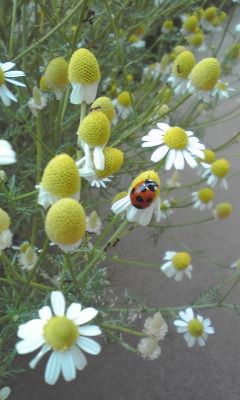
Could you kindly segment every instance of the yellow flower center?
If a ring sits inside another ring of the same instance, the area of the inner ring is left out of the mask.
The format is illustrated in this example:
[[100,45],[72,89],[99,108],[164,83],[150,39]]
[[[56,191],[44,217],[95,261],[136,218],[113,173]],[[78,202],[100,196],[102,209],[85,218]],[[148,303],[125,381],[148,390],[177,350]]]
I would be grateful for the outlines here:
[[168,208],[167,204],[166,204],[163,202],[160,207],[162,209],[160,210],[166,211]]
[[201,33],[199,33],[195,35],[194,36],[193,38],[189,38],[189,43],[197,47],[200,47],[203,41],[204,37]]
[[210,202],[214,196],[214,193],[212,189],[208,188],[204,188],[198,191],[198,197],[201,201],[201,202],[206,204]]
[[64,351],[70,348],[75,343],[77,338],[79,335],[78,330],[78,326],[74,324],[74,322],[65,316],[55,316],[50,319],[43,327],[43,335],[46,341],[46,343],[50,345],[53,349],[53,350]]
[[237,60],[239,58],[240,54],[240,44],[238,43],[231,45],[227,53],[227,54],[229,58],[229,59],[233,60]]
[[189,254],[185,252],[180,252],[176,254],[175,254],[172,259],[172,262],[174,266],[177,270],[182,270],[186,269],[189,265],[191,261],[191,258]]
[[230,168],[230,164],[229,163],[226,159],[222,159],[215,161],[211,166],[211,171],[216,177],[220,178],[224,178],[228,173]]
[[226,90],[227,89],[227,85],[224,83],[217,83],[216,87],[221,90]]
[[163,26],[165,28],[169,30],[172,30],[173,28],[173,21],[171,20],[166,20],[168,21],[164,21]]
[[191,16],[185,21],[184,21],[183,25],[182,25],[184,29],[191,33],[196,31],[196,30],[198,26],[198,20],[196,16]]
[[116,148],[106,147],[103,149],[103,153],[105,157],[105,163],[104,170],[99,170],[95,169],[96,174],[98,178],[102,179],[111,175],[115,173],[121,166],[123,162],[124,156],[122,151]]
[[[111,100],[107,97],[103,97],[105,96],[97,98],[91,106],[92,109],[97,108],[97,111],[98,110],[102,112],[108,117],[109,121],[111,121],[113,120],[115,116],[115,112],[114,107]],[[99,107],[101,108],[98,109],[98,106]]]
[[198,319],[194,318],[188,324],[188,331],[192,336],[196,337],[200,337],[202,336],[204,332],[204,328],[203,325]]
[[100,71],[98,63],[96,58],[91,52],[86,49],[77,49],[73,54],[70,60],[69,65],[68,71],[69,75],[69,80],[75,83],[79,83],[83,85],[89,85],[95,82],[100,81]]
[[203,14],[203,18],[209,22],[211,22],[215,19],[216,15],[216,7],[210,7],[206,9]]
[[212,90],[215,86],[219,78],[220,74],[220,64],[218,60],[212,57],[208,58],[206,58],[199,62],[192,70],[189,78],[190,78],[192,84],[195,88],[199,90],[208,91]]
[[163,137],[164,142],[168,147],[172,149],[181,150],[185,149],[188,143],[188,137],[186,133],[182,128],[176,127],[172,127],[166,131]]
[[107,143],[110,135],[110,123],[108,117],[103,112],[99,111],[94,111],[85,117],[81,123],[80,123],[78,131],[80,138],[90,146],[102,146]]
[[176,58],[173,65],[172,69],[172,73],[176,76],[183,79],[187,79],[188,76],[195,65],[196,63],[194,55],[189,51],[182,51]]
[[204,161],[206,163],[212,164],[215,160],[215,155],[213,151],[209,150],[203,150],[204,155],[205,155],[204,159],[198,158],[199,161]]
[[0,68],[0,85],[2,85],[4,83],[5,79],[4,73],[1,67]]
[[140,182],[147,180],[151,180],[155,182],[159,185],[159,189],[158,187],[155,193],[154,200],[154,201],[156,200],[160,193],[160,179],[157,173],[153,170],[148,170],[138,175],[137,178],[134,179],[131,184],[130,189],[131,190]]
[[229,203],[221,203],[219,204],[218,204],[216,208],[217,212],[217,216],[221,218],[226,218],[231,214],[232,210],[232,205]]
[[133,75],[129,74],[127,76],[128,83],[129,81],[130,83],[133,82]]
[[139,39],[136,35],[131,35],[128,40],[128,42],[132,43],[136,43],[140,40]]
[[7,230],[9,228],[10,224],[11,221],[9,216],[4,210],[0,208],[0,235],[3,230]]
[[58,87],[62,88],[68,84],[68,64],[66,60],[65,60],[61,57],[57,57],[50,62],[47,67],[45,73],[46,82],[48,86],[54,88]]
[[131,98],[129,92],[125,91],[123,91],[123,92],[119,94],[117,98],[120,105],[122,105],[124,107],[129,107],[132,103]]

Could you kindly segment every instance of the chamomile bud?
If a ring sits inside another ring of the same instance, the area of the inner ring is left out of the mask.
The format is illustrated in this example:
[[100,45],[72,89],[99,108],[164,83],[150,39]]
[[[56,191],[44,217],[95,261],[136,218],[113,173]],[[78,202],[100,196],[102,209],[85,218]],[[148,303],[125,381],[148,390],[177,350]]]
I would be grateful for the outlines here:
[[99,81],[101,77],[98,62],[94,55],[87,49],[82,48],[75,51],[72,56],[69,63],[68,74],[69,79],[73,88],[70,98],[70,102],[73,104],[81,104],[84,100],[88,104],[93,103],[95,99]]
[[85,212],[81,204],[79,204],[75,199],[66,198],[58,201],[50,208],[47,214],[45,222],[45,230],[49,238],[53,243],[58,245],[63,251],[67,252],[78,248],[85,233],[86,229],[86,219]]
[[54,90],[56,97],[58,100],[61,98],[63,91],[67,86],[69,84],[68,75],[68,64],[66,60],[65,61],[62,57],[58,57],[52,60],[51,60],[46,69],[45,74],[46,82],[47,86]]
[[197,159],[201,162],[208,163],[208,164],[212,164],[216,159],[215,153],[211,150],[203,150],[204,156],[204,158],[203,159],[199,158]]
[[80,197],[80,181],[79,172],[77,166],[74,161],[69,155],[65,154],[61,154],[54,157],[47,165],[44,171],[43,175],[42,180],[38,188],[40,188],[39,195],[38,203],[42,205],[45,208],[54,203],[61,198],[70,197],[78,201]]
[[174,52],[177,56],[183,52],[188,50],[187,49],[185,46],[179,45],[180,46],[176,46],[174,49]]
[[24,242],[20,247],[20,253],[18,257],[19,258],[19,262],[22,266],[22,269],[27,269],[25,270],[30,271],[34,266],[34,265],[37,260],[37,255],[31,245],[27,242]]
[[204,12],[202,16],[204,20],[209,21],[207,22],[212,22],[215,18],[216,17],[217,9],[216,7],[212,6],[213,7],[208,7]]
[[98,178],[102,179],[111,175],[115,173],[122,165],[124,157],[123,152],[116,148],[106,147],[103,149],[103,153],[105,158],[105,165],[103,170],[101,170],[95,169],[95,172]]
[[204,35],[202,33],[198,33],[193,36],[189,36],[187,39],[190,45],[191,45],[196,48],[200,48],[203,43],[204,39]]
[[96,108],[96,109],[100,108],[99,110],[105,114],[108,118],[110,122],[114,120],[115,116],[115,112],[113,104],[111,100],[107,97],[98,97],[91,106],[92,109]]
[[232,206],[231,204],[226,202],[227,203],[221,203],[216,206],[216,210],[214,210],[214,216],[218,218],[228,218],[232,212]]
[[86,231],[91,234],[94,233],[96,233],[96,235],[100,235],[102,226],[102,223],[98,216],[98,215],[96,211],[93,211],[88,218],[87,216],[86,219],[86,223],[87,221],[86,227]]
[[33,97],[31,98],[30,99],[27,104],[31,111],[32,111],[33,115],[37,117],[38,115],[38,110],[40,110],[44,108],[47,104],[47,99],[46,95],[41,93],[39,89],[35,86],[33,88]]
[[3,250],[11,246],[12,244],[12,233],[9,228],[11,221],[11,220],[8,214],[1,208],[0,209],[0,254],[2,249]]
[[189,75],[196,63],[195,58],[192,52],[188,51],[184,51],[179,54],[176,58],[173,65],[172,69],[172,73],[177,77],[183,79],[187,79],[188,75]]
[[162,32],[167,33],[171,32],[173,30],[174,26],[173,21],[171,20],[167,20],[166,22],[165,20],[162,26]]
[[78,131],[79,137],[86,143],[90,146],[101,146],[105,145],[108,141],[110,136],[110,123],[108,118],[105,113],[96,110],[87,115],[80,124]]
[[215,86],[219,78],[220,74],[220,63],[216,58],[210,57],[211,58],[206,58],[200,61],[192,70],[189,76],[189,81],[187,86],[190,93],[197,95],[198,99],[203,99],[203,101],[208,102],[210,101],[209,93]]
[[192,33],[194,33],[196,30],[198,26],[198,18],[195,16],[190,16],[183,22],[182,29],[183,34]]
[[46,79],[45,75],[43,75],[40,80],[39,85],[40,89],[43,91],[49,91],[52,89],[47,85],[46,80]]
[[235,62],[239,59],[240,55],[240,43],[236,43],[236,44],[231,45],[227,51],[226,55],[228,59],[234,63]]

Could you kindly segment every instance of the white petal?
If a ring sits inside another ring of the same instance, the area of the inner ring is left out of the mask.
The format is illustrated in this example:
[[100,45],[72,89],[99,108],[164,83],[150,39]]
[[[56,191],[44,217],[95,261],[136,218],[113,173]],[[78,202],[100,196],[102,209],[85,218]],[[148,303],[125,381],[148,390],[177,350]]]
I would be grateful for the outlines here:
[[45,306],[38,311],[39,317],[43,320],[49,320],[52,316],[52,312],[50,307],[49,306]]
[[55,314],[55,315],[59,316],[63,316],[65,311],[65,299],[62,293],[58,291],[55,291],[51,292],[51,303],[53,310]]
[[75,363],[75,367],[79,370],[83,370],[84,368],[87,364],[87,360],[85,356],[82,352],[78,346],[74,345],[70,348],[70,349],[74,363]]
[[184,169],[184,158],[182,152],[183,151],[176,151],[176,156],[174,162],[174,164],[175,168],[180,170]]
[[170,170],[173,165],[176,155],[176,150],[174,149],[170,149],[166,159],[165,168],[166,170]]
[[9,395],[11,391],[12,390],[8,387],[4,387],[4,388],[0,390],[0,398],[3,400],[5,400]]
[[7,62],[5,63],[0,63],[0,66],[4,72],[5,72],[14,67],[15,65],[16,64],[11,62]]
[[175,277],[175,281],[179,281],[178,282],[182,280],[183,276],[183,271],[177,271]]
[[68,350],[61,353],[61,362],[62,372],[63,376],[66,381],[70,381],[76,378],[76,370],[74,360],[73,360],[71,352]]
[[[142,143],[142,147],[152,147],[160,145],[163,143],[163,140],[150,140],[148,141],[144,141],[146,142]],[[143,140],[145,139],[143,138],[142,138]]]
[[187,150],[183,150],[183,154],[186,161],[191,168],[194,168],[197,164],[197,163]]
[[51,350],[51,346],[47,344],[44,344],[43,346],[36,356],[29,364],[30,368],[35,368],[38,363],[45,354],[50,350]]
[[40,319],[35,319],[19,326],[18,329],[17,335],[22,339],[27,339],[33,337],[33,338],[40,337],[41,337],[43,329],[44,323],[45,322]]
[[13,79],[7,78],[6,77],[6,81],[18,86],[26,87],[27,86],[23,83],[17,81]]
[[80,326],[80,329],[79,327],[78,332],[81,334],[79,335],[89,336],[93,336],[100,335],[102,332],[100,328],[98,326],[94,325],[87,325],[83,326]]
[[101,346],[98,343],[91,339],[84,337],[78,337],[76,341],[79,347],[86,352],[90,354],[95,355],[99,354],[101,350]]
[[165,132],[169,129],[170,129],[170,126],[168,124],[160,122],[161,123],[157,123],[158,128]]
[[196,338],[189,335],[188,331],[184,336],[184,337],[187,342],[188,347],[193,347],[194,343],[195,345],[196,339]]
[[70,102],[73,104],[81,104],[83,100],[83,85],[71,82],[73,89],[70,96]]
[[95,146],[94,149],[93,153],[94,157],[94,164],[96,169],[100,170],[104,170],[105,162],[105,157],[101,146]]
[[38,337],[30,339],[29,338],[16,343],[16,351],[20,354],[27,354],[33,351],[34,351],[44,344],[45,340],[43,336],[39,336],[41,337]]
[[4,74],[6,78],[19,77],[25,76],[25,73],[23,71],[17,70],[15,71],[11,71],[7,72]]
[[61,353],[58,351],[54,351],[49,358],[49,359],[46,366],[45,374],[44,378],[46,383],[51,384],[49,385],[54,385],[58,379],[61,371]]
[[201,347],[204,346],[205,346],[205,340],[203,338],[199,337],[198,339],[198,343]]
[[188,321],[192,320],[194,318],[194,314],[192,309],[191,308],[187,308],[186,311],[185,311],[188,318]]
[[126,210],[128,206],[130,206],[131,205],[130,196],[128,195],[123,198],[119,200],[112,205],[111,209],[114,213],[115,214],[119,214]]
[[173,322],[175,326],[184,327],[186,328],[188,324],[188,323],[181,320],[176,320]]
[[84,324],[89,321],[93,319],[98,314],[98,310],[97,310],[93,308],[89,307],[81,311],[77,318],[74,321],[74,322],[76,325],[80,325]]
[[77,303],[72,303],[68,308],[66,312],[66,317],[69,319],[73,320],[78,317],[78,316],[80,312],[82,307],[81,308],[81,304]]
[[215,332],[213,327],[206,327],[205,330],[206,333],[209,334],[213,334]]
[[157,162],[164,158],[167,153],[169,150],[168,146],[165,145],[160,147],[156,150],[155,150],[151,157],[151,161],[156,162]]
[[183,327],[177,327],[177,332],[179,333],[183,333],[187,332],[188,328],[187,330],[187,326]]
[[137,210],[135,220],[137,222],[142,226],[147,226],[150,222],[151,221],[154,209],[153,207],[153,203],[152,202],[151,206],[143,210]]

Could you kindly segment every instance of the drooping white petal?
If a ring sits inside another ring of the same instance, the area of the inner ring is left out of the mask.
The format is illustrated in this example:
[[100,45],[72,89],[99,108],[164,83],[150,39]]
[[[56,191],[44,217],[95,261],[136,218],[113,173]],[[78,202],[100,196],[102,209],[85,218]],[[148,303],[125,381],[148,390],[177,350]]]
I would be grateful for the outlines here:
[[172,167],[173,166],[176,155],[176,150],[174,149],[170,149],[167,156],[166,160],[165,167],[166,170],[170,170]]
[[10,106],[11,102],[10,103],[10,99],[7,95],[6,92],[5,88],[6,90],[6,86],[3,84],[1,85],[0,86],[0,96],[5,106]]
[[95,168],[99,170],[104,170],[105,162],[105,157],[103,151],[103,147],[105,146],[95,146],[94,149],[93,153],[94,161]]
[[9,62],[5,62],[7,63],[0,63],[0,66],[4,73],[5,72],[9,70],[15,66],[15,63]]
[[54,385],[58,379],[61,371],[61,353],[58,351],[54,351],[49,358],[49,359],[46,366],[45,374],[44,378],[46,383],[51,384],[49,385]]
[[91,307],[88,307],[80,312],[78,316],[74,321],[74,322],[76,325],[80,325],[85,324],[85,323],[90,321],[98,314],[98,310],[95,309]]
[[184,327],[186,328],[188,324],[186,324],[188,323],[181,320],[176,320],[173,322],[175,326]]
[[76,370],[74,360],[73,360],[71,352],[68,350],[61,353],[61,364],[62,372],[63,376],[66,381],[70,381],[76,378]]
[[128,195],[119,200],[112,205],[111,209],[114,213],[115,214],[119,214],[126,210],[129,205],[130,207],[131,203],[131,202],[129,194]]
[[70,103],[75,104],[81,104],[83,100],[83,85],[77,83],[71,82],[73,88],[70,97]]
[[80,335],[89,336],[93,336],[100,335],[102,332],[100,328],[98,326],[94,325],[86,325],[84,326],[80,326],[78,329],[78,333],[79,331]]
[[182,153],[183,152],[178,150],[177,152],[176,150],[176,156],[174,161],[174,165],[176,169],[183,170],[184,168],[184,158]]
[[51,348],[51,346],[47,344],[44,344],[43,346],[36,356],[29,364],[30,368],[35,368],[37,364],[41,359]]
[[55,314],[55,315],[59,316],[63,316],[65,311],[65,299],[62,293],[58,291],[55,291],[51,292],[51,303],[53,310]]
[[161,122],[159,123],[157,123],[158,128],[161,130],[165,132],[169,129],[170,129],[170,126],[168,124]]
[[15,80],[14,79],[6,78],[5,80],[8,82],[18,86],[26,87],[27,86],[23,83]]
[[183,150],[183,154],[186,161],[191,168],[194,168],[197,164],[197,162],[195,160],[187,150]]
[[77,303],[72,303],[68,308],[66,312],[66,317],[72,320],[73,320],[78,317],[78,316],[80,312],[82,307],[81,308],[81,304]]
[[79,347],[86,352],[90,354],[95,355],[99,354],[101,350],[101,346],[98,343],[91,339],[84,337],[81,336],[77,338],[76,342]]

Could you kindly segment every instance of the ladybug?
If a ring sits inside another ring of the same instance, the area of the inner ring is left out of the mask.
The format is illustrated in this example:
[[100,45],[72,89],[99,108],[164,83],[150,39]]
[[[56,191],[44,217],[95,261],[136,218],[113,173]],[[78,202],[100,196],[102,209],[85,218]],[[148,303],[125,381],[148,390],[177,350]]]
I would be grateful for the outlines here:
[[160,187],[159,186],[157,182],[147,179],[145,180],[140,182],[135,185],[131,191],[130,195],[130,199],[133,206],[138,209],[145,209],[149,207],[152,203],[154,199],[156,190]]

